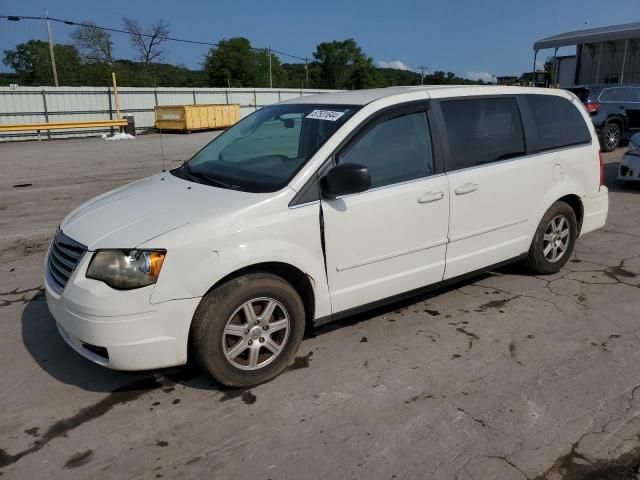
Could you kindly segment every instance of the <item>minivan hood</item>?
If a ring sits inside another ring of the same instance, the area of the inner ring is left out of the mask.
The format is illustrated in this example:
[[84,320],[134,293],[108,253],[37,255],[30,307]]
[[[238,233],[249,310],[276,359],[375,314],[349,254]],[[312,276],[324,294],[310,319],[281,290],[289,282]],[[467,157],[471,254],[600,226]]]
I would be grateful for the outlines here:
[[187,181],[166,172],[130,184],[99,196],[83,204],[68,215],[61,224],[62,231],[71,238],[85,245],[90,250],[101,248],[133,248],[158,236],[204,217],[221,216],[234,213],[268,198],[271,194],[259,194],[235,191]]

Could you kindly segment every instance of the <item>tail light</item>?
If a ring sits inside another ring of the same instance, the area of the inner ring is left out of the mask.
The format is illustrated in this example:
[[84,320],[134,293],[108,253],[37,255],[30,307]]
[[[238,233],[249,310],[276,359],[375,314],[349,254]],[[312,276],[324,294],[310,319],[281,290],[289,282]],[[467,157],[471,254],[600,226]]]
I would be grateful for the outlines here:
[[604,175],[603,164],[602,153],[600,149],[599,151],[599,155],[600,175],[600,186],[603,186],[604,184]]
[[600,104],[595,102],[586,102],[585,104],[584,102],[584,107],[588,113],[596,113],[600,107]]

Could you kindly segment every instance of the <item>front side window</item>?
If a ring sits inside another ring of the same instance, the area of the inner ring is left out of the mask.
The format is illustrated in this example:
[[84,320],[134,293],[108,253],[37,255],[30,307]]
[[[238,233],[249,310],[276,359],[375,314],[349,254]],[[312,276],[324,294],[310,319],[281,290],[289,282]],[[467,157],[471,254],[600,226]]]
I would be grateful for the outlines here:
[[371,176],[371,187],[375,188],[429,176],[434,173],[434,164],[426,112],[417,112],[396,117],[378,124],[369,130],[354,143],[349,146],[338,158],[339,163],[354,163],[363,165],[367,167]]
[[219,187],[251,192],[273,192],[283,188],[311,157],[359,108],[355,106],[307,104],[286,104],[265,107],[245,118],[216,138],[193,157],[174,173],[182,178]]
[[483,98],[446,101],[440,103],[445,125],[449,148],[449,170],[455,170],[487,164],[523,155],[525,151],[525,143],[520,115],[516,100],[512,98]]
[[591,135],[585,121],[576,105],[563,97],[548,95],[526,95],[537,131],[537,150],[541,151],[591,142]]

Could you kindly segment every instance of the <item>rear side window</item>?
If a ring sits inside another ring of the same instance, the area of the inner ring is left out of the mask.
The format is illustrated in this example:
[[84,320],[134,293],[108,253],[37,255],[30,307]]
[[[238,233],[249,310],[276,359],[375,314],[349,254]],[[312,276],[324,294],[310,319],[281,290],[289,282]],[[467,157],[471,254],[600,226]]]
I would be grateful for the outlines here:
[[634,101],[634,93],[631,87],[618,87],[616,88],[607,88],[603,90],[599,97],[599,102],[625,102]]
[[540,151],[559,148],[591,142],[591,135],[585,121],[575,105],[563,97],[548,95],[526,95],[537,131],[536,150]]
[[516,100],[512,98],[488,98],[484,99],[470,99],[440,102],[445,124],[449,148],[449,170],[456,170],[499,161],[524,155],[525,151],[525,144],[521,119]]
[[431,142],[428,127],[426,113],[418,112],[389,119],[375,126],[369,130],[359,139],[348,147],[346,151],[339,156],[339,163],[354,163],[363,165],[367,167],[371,176],[372,188],[384,186],[424,177],[433,174],[434,167]]

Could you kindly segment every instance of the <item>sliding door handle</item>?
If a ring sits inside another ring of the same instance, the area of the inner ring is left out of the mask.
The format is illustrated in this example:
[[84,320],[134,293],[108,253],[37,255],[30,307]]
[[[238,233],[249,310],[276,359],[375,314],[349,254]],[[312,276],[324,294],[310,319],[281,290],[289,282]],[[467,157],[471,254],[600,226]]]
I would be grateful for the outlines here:
[[429,203],[440,200],[444,197],[444,192],[440,191],[436,192],[430,191],[425,193],[418,198],[418,203]]
[[465,183],[465,184],[459,187],[458,187],[454,190],[456,195],[462,195],[470,193],[476,191],[479,187],[479,185],[472,183]]

